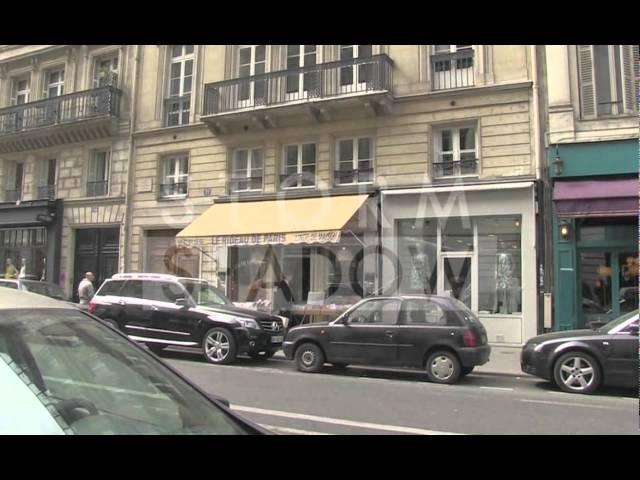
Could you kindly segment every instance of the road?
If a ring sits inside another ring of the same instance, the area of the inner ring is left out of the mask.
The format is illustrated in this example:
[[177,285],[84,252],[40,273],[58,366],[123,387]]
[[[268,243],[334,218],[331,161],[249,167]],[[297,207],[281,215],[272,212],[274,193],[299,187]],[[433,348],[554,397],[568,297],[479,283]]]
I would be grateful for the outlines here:
[[596,395],[587,396],[563,393],[547,382],[526,375],[522,377],[473,373],[454,386],[427,383],[423,372],[353,367],[338,371],[327,365],[323,373],[309,374],[298,372],[292,362],[276,358],[259,361],[240,357],[234,365],[222,366],[207,364],[199,354],[182,351],[168,351],[163,354],[163,359],[205,390],[228,399],[234,410],[277,433],[317,435],[328,434],[640,434],[637,391],[608,390]]

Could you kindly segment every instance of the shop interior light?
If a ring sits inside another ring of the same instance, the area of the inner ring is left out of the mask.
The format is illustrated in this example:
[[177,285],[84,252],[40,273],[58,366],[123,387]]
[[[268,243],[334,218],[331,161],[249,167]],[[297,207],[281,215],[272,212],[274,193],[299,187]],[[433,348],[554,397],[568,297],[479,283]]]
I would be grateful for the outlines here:
[[560,226],[560,235],[563,240],[569,240],[571,236],[571,228],[569,224],[567,223],[562,223]]

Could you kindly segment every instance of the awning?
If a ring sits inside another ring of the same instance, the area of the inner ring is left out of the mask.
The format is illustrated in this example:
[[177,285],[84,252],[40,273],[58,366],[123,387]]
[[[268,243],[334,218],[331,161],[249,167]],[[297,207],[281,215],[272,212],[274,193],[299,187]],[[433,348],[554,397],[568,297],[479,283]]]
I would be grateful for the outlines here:
[[637,216],[639,207],[639,196],[638,192],[639,182],[637,178],[629,179],[615,179],[580,181],[556,181],[553,192],[553,198],[557,215],[566,217],[603,216]]
[[213,244],[228,246],[309,243],[339,243],[341,230],[366,201],[369,195],[346,195],[342,196],[312,198],[215,204],[176,236],[182,239],[210,237]]

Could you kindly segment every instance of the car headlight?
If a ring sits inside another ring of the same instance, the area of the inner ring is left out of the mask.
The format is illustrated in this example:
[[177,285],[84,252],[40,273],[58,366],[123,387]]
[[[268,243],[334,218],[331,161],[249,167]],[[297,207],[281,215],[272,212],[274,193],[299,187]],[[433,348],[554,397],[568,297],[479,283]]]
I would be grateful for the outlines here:
[[252,319],[248,319],[238,318],[236,319],[243,327],[248,328],[259,329],[259,327],[256,321]]

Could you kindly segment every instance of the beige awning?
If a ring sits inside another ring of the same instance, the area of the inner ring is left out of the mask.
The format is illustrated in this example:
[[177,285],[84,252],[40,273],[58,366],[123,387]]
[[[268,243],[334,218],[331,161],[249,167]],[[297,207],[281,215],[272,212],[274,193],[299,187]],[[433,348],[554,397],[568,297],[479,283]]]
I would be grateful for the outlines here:
[[178,238],[187,239],[208,237],[212,239],[212,243],[225,246],[314,243],[339,243],[341,231],[345,225],[363,205],[369,195],[347,195],[342,196],[281,200],[277,200],[215,204],[178,234]]

